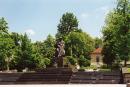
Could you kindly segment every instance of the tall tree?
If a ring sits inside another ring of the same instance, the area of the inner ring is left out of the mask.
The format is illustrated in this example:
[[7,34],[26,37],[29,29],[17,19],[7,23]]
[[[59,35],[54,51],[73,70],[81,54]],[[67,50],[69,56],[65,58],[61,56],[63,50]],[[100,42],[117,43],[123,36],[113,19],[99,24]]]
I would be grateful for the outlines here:
[[[130,37],[129,39],[130,27],[130,4],[129,0],[118,0],[117,11],[118,14],[122,16],[123,20],[122,24],[118,32],[119,32],[120,36],[119,38],[120,42],[119,47],[120,45],[119,54],[120,52],[120,56],[124,61],[124,65],[125,67],[128,60],[129,60],[130,50],[130,46],[128,45],[130,45],[128,41],[129,41]],[[123,50],[125,51],[122,51]]]
[[65,42],[66,42],[66,54],[67,56],[71,56],[76,58],[80,58],[80,56],[85,56],[83,57],[89,60],[90,58],[90,54],[94,48],[94,42],[93,38],[90,37],[87,33],[83,32],[71,32],[68,36]]
[[22,36],[21,35],[20,48],[21,49],[18,53],[18,55],[19,55],[16,60],[17,64],[16,65],[18,71],[22,71],[22,69],[27,68],[31,69],[32,68],[35,66],[34,61],[32,55],[32,46],[31,41],[28,37],[26,33]]
[[1,18],[0,19],[0,34],[3,33],[7,33],[8,31],[8,25],[7,27],[8,24],[3,17]]
[[1,18],[0,21],[0,56],[1,60],[0,61],[1,69],[7,69],[9,71],[10,60],[12,59],[13,53],[14,43],[11,37],[11,36],[8,31],[8,27],[7,22],[3,19],[5,18]]
[[45,57],[51,59],[53,58],[55,51],[55,45],[56,41],[55,43],[55,38],[54,38],[50,35],[48,35],[47,38],[43,43],[42,52],[44,56]]
[[62,19],[61,17],[60,22],[58,26],[58,32],[56,36],[59,37],[64,37],[64,36],[69,34],[70,32],[78,30],[78,21],[76,17],[76,15],[75,17],[73,13],[68,13],[68,12],[64,14],[63,13]]
[[89,54],[93,49],[94,45],[94,41],[87,33],[83,32],[73,32],[69,35],[68,36],[67,41],[65,41],[66,43],[67,48],[68,46],[68,50],[71,49],[70,52],[71,50],[70,54],[71,52],[70,57],[72,55],[76,55],[78,58],[80,55],[84,55],[88,54],[89,56]]
[[33,50],[34,48],[33,53],[34,51],[33,56],[34,57],[36,64],[36,68],[41,69],[45,68],[52,63],[51,62],[51,61],[54,55],[55,51],[55,46],[54,48],[55,43],[55,39],[50,35],[48,35],[46,40],[43,42],[36,42],[33,46]]
[[13,54],[14,52],[13,57],[11,61],[10,68],[12,69],[16,69],[16,67],[17,61],[16,61],[21,55],[20,56],[21,50],[21,46],[22,38],[21,37],[23,36],[15,32],[12,32],[11,35],[10,35],[14,43]]
[[[2,39],[1,37],[0,40],[0,53],[2,60],[1,58],[1,63],[3,67],[6,66],[6,68],[9,72],[9,68],[10,62],[13,56],[13,52],[14,44],[13,40],[11,39],[9,35],[3,35]],[[2,63],[2,61],[3,61],[3,62]]]
[[109,60],[109,64],[111,64],[117,60],[119,58],[125,61],[124,64],[126,67],[126,61],[128,61],[130,52],[129,49],[130,49],[129,46],[128,42],[129,40],[128,35],[129,37],[129,33],[130,25],[129,27],[130,22],[130,18],[129,14],[130,10],[129,6],[130,6],[129,0],[117,0],[117,8],[115,9],[111,12],[109,14],[107,17],[106,21],[106,25],[103,28],[103,40],[104,44],[103,51],[104,59],[108,64],[108,60]]
[[103,43],[101,38],[96,37],[94,40],[95,44],[95,48],[97,48],[102,47]]

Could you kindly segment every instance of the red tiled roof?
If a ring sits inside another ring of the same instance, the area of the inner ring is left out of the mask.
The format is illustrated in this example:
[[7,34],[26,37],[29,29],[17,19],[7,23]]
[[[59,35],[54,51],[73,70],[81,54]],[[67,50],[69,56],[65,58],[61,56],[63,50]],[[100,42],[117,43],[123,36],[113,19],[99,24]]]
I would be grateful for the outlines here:
[[98,48],[94,50],[91,54],[100,54],[102,50],[102,48]]

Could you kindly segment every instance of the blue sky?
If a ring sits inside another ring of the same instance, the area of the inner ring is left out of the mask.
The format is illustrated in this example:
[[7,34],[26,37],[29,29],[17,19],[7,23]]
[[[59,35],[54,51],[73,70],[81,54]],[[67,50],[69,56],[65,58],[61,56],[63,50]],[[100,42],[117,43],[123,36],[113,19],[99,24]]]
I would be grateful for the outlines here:
[[14,32],[22,33],[26,32],[33,41],[46,39],[47,35],[50,34],[54,36],[56,34],[57,30],[57,26],[62,15],[67,12],[73,12],[79,21],[79,28],[83,29],[83,31],[88,33],[89,34],[93,37],[101,37],[101,31],[102,27],[104,24],[105,17],[108,12],[114,8],[116,4],[116,0],[0,0],[0,17],[4,17],[8,23],[9,27],[9,31]]

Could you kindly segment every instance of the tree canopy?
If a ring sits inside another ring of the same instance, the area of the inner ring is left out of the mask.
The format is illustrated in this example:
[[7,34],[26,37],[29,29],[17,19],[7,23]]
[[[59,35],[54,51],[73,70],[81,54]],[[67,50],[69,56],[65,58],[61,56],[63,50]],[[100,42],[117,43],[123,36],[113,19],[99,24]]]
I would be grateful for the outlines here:
[[104,43],[102,54],[103,52],[104,58],[104,62],[110,65],[116,61],[120,59],[120,60],[124,60],[125,61],[124,65],[126,66],[126,61],[128,61],[130,52],[129,43],[129,35],[130,25],[129,27],[130,21],[129,22],[130,18],[129,11],[130,13],[130,7],[129,9],[130,4],[129,0],[117,0],[117,6],[114,10],[109,13],[106,19],[105,23],[106,23],[104,27],[103,28],[103,45]]
[[22,34],[20,34],[16,32],[9,32],[8,29],[9,29],[8,24],[5,20],[4,18],[0,18],[0,69],[2,70],[6,70],[17,69],[20,73],[23,69],[27,68],[30,70],[34,70],[46,68],[51,66],[52,62],[52,58],[54,57],[55,51],[56,40],[59,38],[61,38],[64,40],[65,44],[65,49],[66,53],[65,54],[65,58],[68,58],[69,62],[71,62],[73,65],[77,63],[81,66],[89,66],[90,64],[90,54],[96,46],[102,45],[101,44],[101,39],[96,38],[96,39],[93,38],[88,34],[81,29],[77,27],[79,22],[75,15],[73,13],[69,13],[67,12],[61,17],[60,22],[57,27],[57,33],[55,37],[48,35],[46,39],[41,41],[32,42],[31,40],[26,33]]
[[76,15],[75,17],[73,13],[68,13],[68,12],[64,14],[63,13],[62,19],[61,17],[60,22],[57,27],[58,27],[58,31],[56,35],[56,37],[63,37],[69,34],[70,32],[78,30],[78,21],[76,17]]

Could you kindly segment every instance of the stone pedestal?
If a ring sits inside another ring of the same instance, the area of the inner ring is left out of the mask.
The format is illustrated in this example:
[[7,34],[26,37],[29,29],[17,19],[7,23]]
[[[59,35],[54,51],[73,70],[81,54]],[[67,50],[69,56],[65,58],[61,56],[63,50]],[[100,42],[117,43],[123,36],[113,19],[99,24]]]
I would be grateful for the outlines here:
[[63,67],[63,57],[59,57],[57,61],[57,67]]
[[130,87],[130,83],[127,83],[127,87]]
[[45,73],[43,72],[50,73],[55,73],[68,72],[73,72],[71,68],[65,67],[49,67],[51,68],[46,68],[38,71],[38,70],[35,72],[42,72]]

